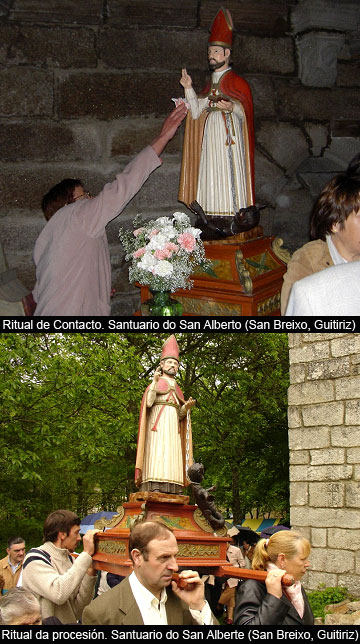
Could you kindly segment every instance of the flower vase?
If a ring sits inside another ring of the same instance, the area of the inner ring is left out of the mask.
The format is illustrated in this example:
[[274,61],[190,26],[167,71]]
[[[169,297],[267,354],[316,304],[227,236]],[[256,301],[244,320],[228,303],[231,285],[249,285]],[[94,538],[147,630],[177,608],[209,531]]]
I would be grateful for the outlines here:
[[168,291],[154,291],[150,290],[152,297],[141,304],[141,311],[143,316],[181,316],[183,311],[183,307],[180,302],[175,300],[170,297],[171,293]]

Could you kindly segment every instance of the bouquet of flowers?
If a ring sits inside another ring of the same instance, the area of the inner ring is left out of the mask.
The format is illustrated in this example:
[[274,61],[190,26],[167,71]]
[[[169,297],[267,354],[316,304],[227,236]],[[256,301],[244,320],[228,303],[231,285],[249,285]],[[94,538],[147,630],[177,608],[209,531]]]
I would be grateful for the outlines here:
[[200,265],[204,271],[210,267],[211,262],[205,258],[205,252],[202,240],[200,238],[201,230],[191,226],[190,218],[184,213],[176,211],[171,218],[163,217],[141,224],[139,216],[134,219],[134,231],[120,229],[119,236],[126,252],[125,259],[131,262],[129,270],[129,282],[138,282],[149,287],[152,291],[168,291],[173,292],[180,288],[190,288],[193,284],[189,278],[195,267]]

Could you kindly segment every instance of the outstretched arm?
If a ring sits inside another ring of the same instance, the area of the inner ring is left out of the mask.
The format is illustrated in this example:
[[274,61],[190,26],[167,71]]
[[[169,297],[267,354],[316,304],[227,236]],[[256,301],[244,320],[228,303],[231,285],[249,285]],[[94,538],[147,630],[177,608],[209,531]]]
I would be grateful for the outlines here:
[[165,120],[162,127],[160,134],[152,141],[151,145],[157,155],[160,156],[167,144],[174,136],[178,128],[185,117],[187,113],[187,109],[186,104],[182,103],[177,107],[175,108]]

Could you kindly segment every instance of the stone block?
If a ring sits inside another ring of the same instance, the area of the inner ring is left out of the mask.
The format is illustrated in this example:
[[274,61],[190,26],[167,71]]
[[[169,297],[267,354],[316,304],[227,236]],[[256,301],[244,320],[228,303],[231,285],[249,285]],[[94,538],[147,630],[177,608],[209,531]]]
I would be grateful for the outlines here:
[[[313,203],[308,191],[294,184],[293,180],[287,180],[285,185],[277,192],[276,199],[276,208],[274,214],[274,221],[271,233],[280,237],[284,240],[284,245],[289,251],[293,252],[298,248],[309,241],[308,230],[308,222]],[[291,226],[289,226],[289,213],[291,213]]]
[[330,446],[330,428],[325,426],[322,427],[318,426],[315,432],[312,428],[290,429],[289,434],[289,444],[290,450],[304,450],[326,448]]
[[0,96],[0,116],[9,117],[18,117],[23,116],[27,117],[36,116],[41,116],[45,117],[52,116],[53,110],[53,77],[52,73],[42,70],[27,69],[23,67],[14,67],[5,68],[0,70],[0,85],[2,90]]
[[290,502],[291,506],[304,506],[308,504],[308,487],[307,483],[298,482],[290,484]]
[[95,119],[111,120],[126,117],[150,115],[167,115],[173,107],[172,98],[180,95],[177,75],[167,73],[150,75],[142,72],[137,74],[125,73],[97,72],[89,74],[83,72],[67,74],[61,78],[59,84],[59,116],[63,119],[69,119],[90,116]]
[[291,83],[276,78],[275,83],[277,87],[279,111],[279,117],[283,120],[307,121],[310,119],[328,122],[334,119],[344,118],[345,119],[360,119],[360,106],[357,99],[358,93],[357,89],[333,88],[317,89],[297,86],[295,82]]
[[302,424],[301,416],[300,411],[297,407],[289,407],[288,410],[288,424],[289,428],[293,428],[300,427]]
[[344,31],[351,31],[358,18],[358,13],[355,2],[341,0],[341,4],[336,0],[304,0],[292,10],[291,17],[291,23],[295,32],[301,32],[313,28]]
[[360,610],[356,613],[350,614],[340,614],[337,612],[334,614],[326,614],[324,624],[327,625],[338,625],[342,626],[346,625],[350,626],[360,622],[357,622],[357,620],[360,620]]
[[327,530],[322,528],[311,528],[311,545],[314,547],[326,547],[327,543]]
[[296,40],[299,64],[299,76],[303,85],[314,87],[332,87],[335,85],[337,73],[337,59],[344,44],[345,40],[345,35],[340,33],[332,33],[317,31],[311,31],[298,37]]
[[308,577],[307,590],[316,590],[322,587],[332,587],[337,586],[337,574],[331,574],[324,572],[315,572],[310,569],[308,572]]
[[41,67],[58,67],[62,68],[73,67],[96,67],[97,61],[95,42],[95,34],[91,29],[79,28],[43,27],[16,26],[11,25],[0,25],[0,42],[6,43],[6,48],[0,48],[1,61],[13,65],[31,65]]
[[47,0],[45,4],[42,0],[14,0],[10,16],[11,20],[26,22],[31,21],[46,23],[90,24],[95,25],[101,23],[103,19],[103,8],[104,4],[103,0],[89,0],[85,3],[74,0]]
[[336,380],[335,384],[336,400],[342,400],[349,399],[360,398],[360,376],[352,377],[340,378]]
[[293,465],[306,465],[310,464],[310,459],[309,450],[305,449],[303,450],[291,450],[290,453],[290,464]]
[[255,191],[258,201],[260,202],[275,204],[277,195],[286,182],[286,178],[283,172],[279,169],[275,163],[271,163],[266,157],[255,150],[255,165],[257,169],[255,177]]
[[349,448],[346,450],[347,456],[347,462],[350,463],[354,463],[359,464],[360,462],[360,447],[357,447],[353,448]]
[[316,361],[308,364],[308,369],[307,374],[309,380],[331,379],[348,376],[350,375],[350,356],[342,356],[344,357],[322,361]]
[[346,507],[355,507],[360,508],[360,481],[350,481],[345,484],[345,503]]
[[276,94],[270,78],[265,75],[255,75],[247,74],[246,79],[251,88],[253,99],[254,107],[255,123],[258,123],[259,119],[264,118],[269,118],[276,115]]
[[180,3],[176,0],[152,0],[151,3],[146,0],[131,0],[119,2],[119,0],[107,0],[107,23],[112,26],[119,24],[122,26],[157,26],[162,28],[169,27],[186,27],[190,29],[197,26],[197,0],[184,0]]
[[290,349],[289,354],[290,360],[290,364],[294,364],[306,362],[310,362],[317,361],[320,359],[325,359],[329,357],[330,350],[329,343],[326,341],[322,342],[319,342],[313,345],[306,345],[302,347],[298,348]]
[[345,424],[348,425],[353,425],[358,422],[359,422],[360,414],[360,400],[356,400],[358,401],[346,402],[345,407]]
[[338,585],[346,587],[350,593],[357,597],[360,596],[360,574],[340,574],[338,577]]
[[31,256],[35,242],[46,222],[39,208],[36,215],[27,213],[27,214],[14,213],[1,218],[1,241],[4,247],[7,259],[11,267],[18,267],[18,262],[10,263],[10,258],[11,254],[23,256],[29,255]]
[[344,417],[344,406],[342,402],[328,402],[328,403],[308,405],[302,407],[302,417],[304,426],[317,426],[326,424],[332,426],[342,424]]
[[349,427],[339,426],[341,427],[335,427],[331,429],[331,443],[333,446],[356,447],[360,444],[360,425],[354,425]]
[[[208,32],[197,30],[192,32],[164,29],[129,29],[105,27],[99,32],[99,52],[101,60],[107,67],[119,69],[134,69],[141,70],[145,66],[155,70],[172,70],[178,82],[178,95],[183,96],[184,91],[179,82],[181,74],[181,68],[185,67],[192,77],[194,89],[199,92],[205,83],[205,72],[209,76],[207,58]],[[198,70],[203,76],[202,82],[198,85],[198,78],[193,76],[193,70]],[[149,72],[150,77],[153,72]]]
[[356,530],[360,528],[360,512],[356,509],[327,508],[297,507],[292,507],[290,510],[290,522],[292,526],[296,525],[300,527],[304,526],[311,527],[322,528],[339,527],[339,525]]
[[344,504],[345,492],[344,484],[337,482],[330,483],[329,481],[325,483],[309,483],[309,505],[313,507],[329,507],[333,508],[338,507],[343,507]]
[[[288,7],[286,2],[282,0],[257,0],[255,3],[251,0],[227,0],[226,7],[230,10],[237,33],[258,33],[264,35],[268,34],[273,35],[280,35],[285,34],[288,30],[287,11]],[[219,8],[219,3],[215,0],[207,0],[200,3],[200,11],[199,15],[201,27],[209,28]]]
[[7,17],[12,4],[13,0],[0,0],[0,16],[3,17]]
[[261,125],[256,134],[256,140],[269,156],[286,171],[290,176],[298,166],[300,161],[309,156],[308,146],[304,135],[301,129],[292,124],[286,123],[278,123],[266,121],[262,121]]
[[[69,165],[78,160],[90,160],[95,161],[100,159],[102,154],[101,139],[100,133],[92,123],[56,123],[52,121],[43,120],[40,127],[38,121],[18,123],[0,123],[0,160],[7,162],[24,162],[28,161],[45,162],[52,161],[56,162],[69,161]],[[71,174],[71,168],[66,174]]]
[[236,39],[233,51],[233,56],[234,68],[240,72],[256,73],[284,74],[293,74],[295,70],[295,55],[293,42],[291,38],[278,38],[260,37],[245,35],[239,35]]
[[345,448],[332,448],[330,449],[315,449],[310,451],[311,465],[318,465],[341,464],[345,463]]
[[[133,156],[142,150],[147,142],[149,143],[159,134],[163,121],[162,119],[149,118],[145,118],[131,119],[132,118],[123,119],[113,124],[109,133],[110,139],[111,157],[129,156]],[[182,125],[175,136],[169,143],[166,148],[166,152],[161,156],[165,158],[170,154],[180,154],[182,149],[184,128]]]
[[311,140],[311,151],[314,156],[320,156],[327,143],[329,132],[327,127],[321,124],[316,124],[309,122],[304,124],[307,133]]
[[313,571],[324,571],[337,574],[350,573],[354,571],[354,552],[338,549],[312,548],[311,555],[311,566]]
[[356,61],[352,62],[348,62],[340,63],[338,60],[337,71],[337,77],[336,82],[337,86],[342,87],[359,87],[360,83],[358,63]]
[[327,532],[328,534],[328,546],[331,548],[337,548],[340,546],[346,550],[350,550],[356,551],[360,549],[360,535],[358,530],[341,528],[333,527],[335,528],[329,528]]
[[331,352],[332,356],[337,358],[342,356],[346,356],[360,353],[360,334],[347,334],[347,335],[338,339],[332,340],[330,344],[331,348]]
[[301,364],[299,365],[290,365],[290,380],[291,384],[303,382],[305,381],[306,375],[305,365]]
[[328,380],[324,381],[308,382],[291,385],[288,390],[288,399],[289,405],[302,405],[312,403],[316,403],[333,401],[335,397],[334,394],[334,385],[332,381]]
[[290,481],[337,481],[345,479],[350,479],[352,476],[353,470],[351,465],[328,465],[320,466],[290,465]]

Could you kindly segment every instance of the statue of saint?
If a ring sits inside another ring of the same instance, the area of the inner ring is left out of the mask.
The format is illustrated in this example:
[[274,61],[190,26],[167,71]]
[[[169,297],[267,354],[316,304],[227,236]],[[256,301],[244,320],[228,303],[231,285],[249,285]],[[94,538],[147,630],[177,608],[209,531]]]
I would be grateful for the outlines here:
[[171,335],[163,345],[159,366],[156,370],[151,384],[147,387],[142,400],[140,414],[136,463],[135,468],[135,484],[143,491],[151,491],[178,494],[188,485],[187,473],[188,467],[193,463],[190,409],[195,405],[195,401],[190,397],[188,401],[184,401],[184,396],[175,379],[179,368],[179,349],[175,336]]
[[183,68],[180,82],[185,90],[185,97],[190,106],[186,122],[183,151],[180,185],[178,199],[190,207],[190,203],[197,202],[205,214],[208,221],[223,229],[229,221],[228,234],[232,234],[229,226],[236,214],[254,204],[254,135],[252,94],[248,83],[234,72],[229,65],[232,43],[233,22],[229,11],[223,8],[218,11],[212,25],[208,45],[208,61],[212,72],[211,83],[197,96],[192,86],[192,79]]

